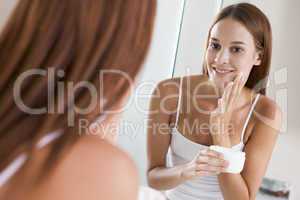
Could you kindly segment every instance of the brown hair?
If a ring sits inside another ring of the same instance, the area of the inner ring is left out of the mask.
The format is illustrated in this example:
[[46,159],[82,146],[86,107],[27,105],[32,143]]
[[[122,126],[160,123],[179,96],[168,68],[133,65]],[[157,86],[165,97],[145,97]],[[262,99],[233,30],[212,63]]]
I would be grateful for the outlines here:
[[[119,70],[127,74],[130,78],[134,79],[139,71],[146,55],[151,38],[156,8],[156,0],[132,0],[128,1],[120,0],[53,0],[49,1],[41,0],[23,0],[18,3],[0,36],[0,139],[0,171],[19,153],[26,151],[30,158],[38,140],[44,135],[51,131],[62,130],[64,134],[58,139],[54,141],[45,166],[50,168],[67,145],[72,145],[78,140],[79,120],[84,119],[90,122],[103,115],[104,111],[115,108],[120,104],[130,87],[130,83],[123,77],[108,74],[100,83],[98,72],[105,70]],[[29,114],[21,110],[14,99],[13,90],[15,81],[22,73],[32,69],[47,70],[51,68],[57,72],[62,69],[64,73],[63,78],[56,76],[53,82],[56,87],[58,82],[66,84],[63,90],[67,91],[66,85],[71,82],[76,84],[82,81],[86,81],[94,85],[99,93],[102,92],[96,110],[87,114],[74,114],[74,126],[68,126],[68,110],[73,110],[75,105],[81,108],[85,108],[91,100],[90,93],[84,88],[77,89],[74,95],[74,105],[70,103],[68,97],[57,99],[58,94],[57,87],[50,91],[47,78],[33,76],[24,80],[21,89],[21,95],[23,100],[28,107],[35,108],[47,107],[49,103],[47,93],[53,93],[56,100],[51,102],[55,109],[58,105],[63,106],[63,113],[59,113]],[[45,174],[46,168],[41,172]]]
[[[261,52],[261,63],[259,67],[253,67],[251,71],[248,79],[246,83],[246,87],[253,89],[262,94],[266,93],[267,78],[269,74],[270,66],[271,62],[272,46],[272,33],[271,26],[268,19],[264,13],[254,5],[247,3],[240,3],[231,5],[222,9],[215,19],[211,27],[210,27],[206,44],[206,50],[208,46],[208,41],[210,37],[211,30],[216,23],[223,19],[227,18],[231,18],[239,22],[246,27],[253,37],[255,41],[256,48]],[[203,68],[203,74],[208,75],[205,62],[204,61]]]

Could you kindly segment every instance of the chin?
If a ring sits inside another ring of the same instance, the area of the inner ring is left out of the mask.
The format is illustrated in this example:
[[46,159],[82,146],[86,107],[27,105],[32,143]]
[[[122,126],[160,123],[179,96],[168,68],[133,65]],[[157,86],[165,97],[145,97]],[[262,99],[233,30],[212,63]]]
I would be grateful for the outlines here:
[[230,78],[224,79],[225,78],[220,78],[217,76],[215,76],[211,79],[215,82],[216,86],[221,87],[219,88],[225,87],[232,81],[234,80]]

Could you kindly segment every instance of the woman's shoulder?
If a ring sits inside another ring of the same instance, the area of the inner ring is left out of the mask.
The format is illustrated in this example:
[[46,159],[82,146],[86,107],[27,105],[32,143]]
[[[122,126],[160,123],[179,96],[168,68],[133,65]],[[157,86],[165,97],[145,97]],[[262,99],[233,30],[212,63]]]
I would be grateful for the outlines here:
[[96,199],[129,199],[134,198],[137,192],[138,183],[137,178],[137,171],[134,163],[127,154],[117,147],[96,136],[90,136],[83,136],[67,153],[44,184],[38,190],[34,195],[38,199],[59,199]]
[[159,84],[166,83],[172,83],[170,82],[175,83],[173,82],[178,83],[179,83],[181,79],[187,81],[187,80],[196,81],[207,81],[208,79],[209,78],[205,75],[200,74],[196,74],[194,75],[180,76],[170,77],[172,78],[165,79],[159,82]]
[[[109,142],[108,142],[97,135],[87,135],[85,136],[80,136],[83,138],[80,138],[78,142],[70,150],[70,154],[69,156],[72,160],[73,158],[79,161],[83,158],[88,161],[97,163],[104,167],[107,165],[112,164],[119,164],[114,166],[109,166],[110,169],[113,169],[113,167],[119,167],[120,165],[124,167],[131,167],[135,169],[134,163],[128,154],[122,150],[117,146],[116,145]],[[80,158],[79,160],[77,159]]]
[[[200,83],[202,83],[208,80],[207,76],[203,75],[191,75],[189,76],[173,77],[160,81],[156,86],[152,94],[152,100],[153,104],[157,105],[161,105],[161,100],[167,108],[167,110],[171,110],[176,111],[176,109],[178,105],[178,100],[180,96],[180,88],[184,91],[183,94],[195,92],[194,90],[199,86],[199,82],[201,87],[205,85]],[[185,92],[188,90],[190,92]]]
[[180,76],[170,78],[162,80],[157,84],[156,89],[160,89],[168,93],[174,93],[174,92],[178,93],[178,90],[180,86],[181,81],[183,85],[185,85],[189,84],[193,85],[201,83],[206,82],[208,81],[208,77],[204,75],[200,75],[200,74],[198,75]]
[[257,120],[258,121],[263,124],[266,125],[267,125],[277,130],[278,130],[281,128],[282,118],[282,112],[280,107],[273,99],[269,97],[264,95],[260,95],[259,99],[255,108],[254,109],[254,114]]

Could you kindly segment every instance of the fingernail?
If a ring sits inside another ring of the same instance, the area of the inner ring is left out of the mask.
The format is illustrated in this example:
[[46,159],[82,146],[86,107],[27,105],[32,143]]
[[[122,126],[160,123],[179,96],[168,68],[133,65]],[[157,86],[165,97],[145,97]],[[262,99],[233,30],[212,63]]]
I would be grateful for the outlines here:
[[243,79],[243,73],[241,71],[240,75],[240,79]]
[[200,153],[202,155],[206,153],[206,150],[201,150]]
[[222,105],[222,98],[219,98],[218,100],[218,104],[219,106]]

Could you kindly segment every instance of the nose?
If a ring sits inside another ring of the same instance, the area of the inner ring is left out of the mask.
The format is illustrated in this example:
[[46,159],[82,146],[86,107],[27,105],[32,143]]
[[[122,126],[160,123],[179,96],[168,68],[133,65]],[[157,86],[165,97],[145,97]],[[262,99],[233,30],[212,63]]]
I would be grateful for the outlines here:
[[229,60],[229,55],[230,55],[228,50],[224,49],[219,51],[218,52],[214,60],[216,64],[220,65],[224,64],[228,64]]

